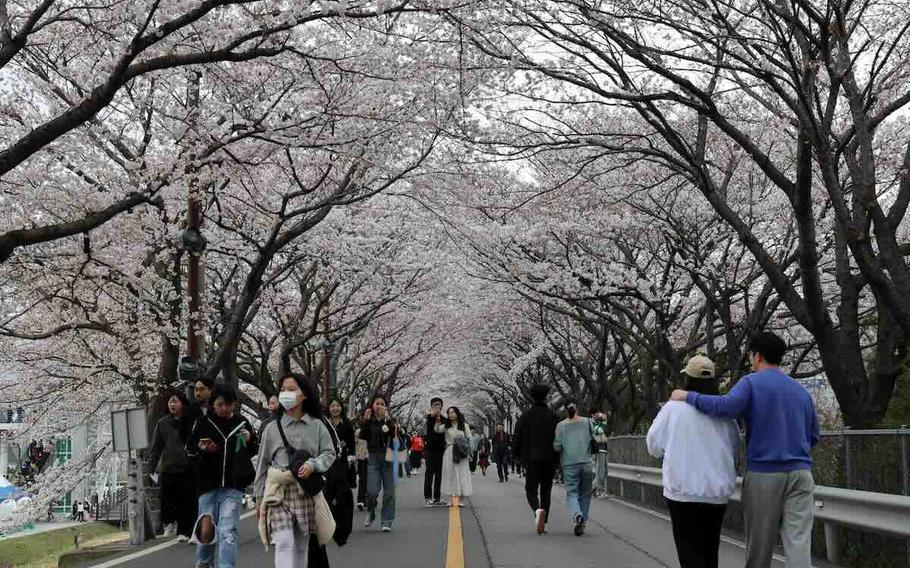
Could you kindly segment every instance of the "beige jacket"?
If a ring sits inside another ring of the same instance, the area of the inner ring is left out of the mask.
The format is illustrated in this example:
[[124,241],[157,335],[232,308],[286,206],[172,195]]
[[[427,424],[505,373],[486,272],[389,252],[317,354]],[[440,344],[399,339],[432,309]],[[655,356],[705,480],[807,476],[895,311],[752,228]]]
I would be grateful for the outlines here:
[[290,470],[284,470],[274,467],[269,467],[267,473],[264,492],[259,502],[257,502],[257,507],[264,508],[264,514],[259,515],[258,529],[260,537],[267,552],[271,541],[271,536],[269,533],[269,517],[274,506],[282,502],[284,491],[283,486],[296,483],[296,482]]

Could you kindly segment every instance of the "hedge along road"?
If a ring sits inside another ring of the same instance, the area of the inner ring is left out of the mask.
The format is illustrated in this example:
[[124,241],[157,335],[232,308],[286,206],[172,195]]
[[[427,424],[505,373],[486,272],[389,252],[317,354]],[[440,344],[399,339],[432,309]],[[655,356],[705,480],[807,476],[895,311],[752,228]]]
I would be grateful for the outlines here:
[[[364,513],[355,512],[354,533],[345,547],[329,546],[330,562],[334,568],[359,568],[393,566],[397,568],[584,568],[588,567],[633,568],[678,567],[670,524],[663,516],[612,500],[594,500],[586,534],[580,538],[573,535],[562,486],[554,486],[553,503],[547,535],[535,534],[532,515],[524,496],[523,479],[514,477],[507,483],[499,483],[495,475],[483,477],[479,473],[472,478],[475,492],[463,509],[424,508],[422,495],[423,475],[402,479],[398,487],[397,513],[393,532],[380,533],[378,520],[370,530],[363,527]],[[149,568],[193,566],[193,546],[166,541],[140,552],[94,564],[96,568],[128,567]],[[265,552],[257,534],[255,516],[250,516],[241,522],[237,568],[259,568],[272,565],[274,554]],[[720,566],[736,566],[744,563],[744,551],[741,544],[726,537],[721,546]],[[773,567],[779,568],[784,565],[776,560]]]

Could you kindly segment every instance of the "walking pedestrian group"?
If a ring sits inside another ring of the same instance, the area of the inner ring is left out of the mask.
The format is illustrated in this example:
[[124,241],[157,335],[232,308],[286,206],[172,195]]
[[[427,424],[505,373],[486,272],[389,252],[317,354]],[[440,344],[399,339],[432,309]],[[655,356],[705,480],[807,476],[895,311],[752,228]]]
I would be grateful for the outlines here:
[[[352,533],[355,508],[365,514],[364,527],[372,527],[378,516],[382,533],[391,532],[396,516],[396,486],[400,478],[424,470],[424,505],[462,507],[474,491],[472,476],[479,465],[483,477],[494,462],[500,484],[509,482],[510,473],[522,476],[535,532],[545,535],[550,518],[552,485],[559,474],[565,485],[565,501],[575,536],[584,536],[594,496],[607,496],[608,424],[605,412],[582,417],[576,400],[564,400],[562,420],[548,403],[550,386],[534,383],[527,390],[533,405],[522,413],[511,434],[499,423],[491,436],[471,427],[457,405],[443,410],[443,399],[433,396],[423,426],[407,433],[392,415],[386,397],[377,393],[352,424],[342,399],[332,398],[321,408],[314,384],[305,376],[292,373],[279,380],[277,395],[268,400],[269,413],[257,431],[239,412],[238,393],[232,387],[202,378],[193,383],[194,404],[179,390],[165,392],[168,413],[157,421],[147,456],[149,470],[161,489],[161,519],[165,535],[196,545],[196,568],[227,568],[237,566],[238,526],[246,488],[252,485],[260,539],[266,550],[274,546],[274,565],[279,568],[328,568],[328,542],[344,547]],[[810,568],[814,486],[811,451],[819,439],[819,428],[812,399],[805,388],[779,368],[788,347],[780,337],[768,332],[756,335],[747,347],[752,371],[722,396],[713,361],[701,354],[690,359],[681,373],[685,388],[675,390],[654,419],[645,440],[649,453],[662,460],[663,489],[681,568],[718,568],[721,532],[728,502],[736,488],[736,457],[740,444],[740,422],[746,429],[746,468],[742,490],[746,541],[746,568],[769,568],[779,533],[791,568]],[[89,508],[73,502],[73,518],[83,520]]]

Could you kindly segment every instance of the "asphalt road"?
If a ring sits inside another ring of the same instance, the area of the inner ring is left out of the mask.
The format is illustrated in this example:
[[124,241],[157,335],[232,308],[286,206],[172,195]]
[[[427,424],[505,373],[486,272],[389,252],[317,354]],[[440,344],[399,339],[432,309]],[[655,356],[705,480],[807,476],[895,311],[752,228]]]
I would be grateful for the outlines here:
[[[565,568],[633,568],[678,567],[669,522],[655,514],[612,500],[594,500],[587,533],[580,538],[573,535],[562,486],[554,486],[552,510],[547,534],[538,536],[534,530],[532,515],[525,501],[522,478],[512,478],[509,483],[499,483],[494,475],[486,477],[473,476],[475,494],[460,512],[461,531],[450,531],[450,511],[440,508],[427,509],[423,506],[422,475],[402,480],[398,488],[398,514],[392,533],[380,533],[378,521],[371,530],[363,527],[364,513],[355,512],[355,531],[346,547],[329,546],[331,565],[340,568],[382,567],[407,568],[528,568],[532,567]],[[100,568],[127,567],[132,568],[193,567],[193,546],[168,542],[152,544],[142,551],[94,565]],[[265,552],[256,534],[255,517],[242,520],[237,568],[272,566],[272,552]],[[744,549],[726,539],[721,548],[721,566],[743,566]],[[453,547],[463,546],[463,566],[453,565],[451,560],[461,555],[446,554],[449,541]]]

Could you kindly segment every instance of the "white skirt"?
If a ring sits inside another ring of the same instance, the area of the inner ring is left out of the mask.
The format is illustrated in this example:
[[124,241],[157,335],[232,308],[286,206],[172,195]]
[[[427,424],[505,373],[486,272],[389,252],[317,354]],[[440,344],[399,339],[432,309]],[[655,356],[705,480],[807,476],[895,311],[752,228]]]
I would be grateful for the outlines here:
[[451,496],[469,496],[473,494],[471,476],[469,469],[469,459],[462,459],[457,465],[453,460],[453,446],[448,444],[443,455],[442,474],[442,492]]

